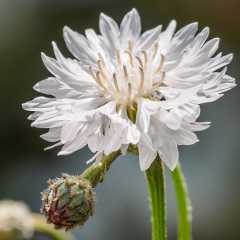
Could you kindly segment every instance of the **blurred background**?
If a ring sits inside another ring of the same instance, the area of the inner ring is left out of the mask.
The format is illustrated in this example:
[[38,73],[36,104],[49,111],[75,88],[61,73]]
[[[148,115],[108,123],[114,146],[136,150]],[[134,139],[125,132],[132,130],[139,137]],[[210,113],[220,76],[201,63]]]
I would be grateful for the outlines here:
[[[203,0],[199,1],[185,0],[123,0],[119,1],[99,0],[0,0],[0,84],[1,88],[0,101],[1,106],[0,131],[1,150],[0,181],[0,199],[10,198],[25,201],[34,211],[38,212],[41,204],[40,193],[46,186],[46,182],[49,178],[58,176],[62,173],[77,174],[83,171],[86,167],[85,160],[91,157],[90,152],[86,149],[66,157],[56,157],[57,150],[44,152],[45,142],[39,138],[41,130],[31,128],[30,123],[26,118],[28,114],[21,109],[21,103],[31,99],[37,94],[31,88],[36,82],[49,76],[42,63],[40,57],[41,50],[52,56],[51,41],[55,40],[64,52],[70,56],[63,43],[62,32],[63,25],[67,25],[76,30],[81,31],[89,27],[97,29],[99,13],[104,12],[119,21],[125,13],[133,7],[138,9],[143,20],[143,29],[145,30],[161,23],[165,25],[174,17],[181,26],[193,21],[198,21],[201,28],[207,25],[211,30],[211,37],[221,36],[221,49],[224,53],[235,52],[235,58],[229,70],[232,76],[239,78],[240,42],[240,0]],[[240,154],[239,148],[240,130],[239,126],[240,118],[240,93],[237,86],[223,98],[216,102],[203,106],[201,120],[212,121],[212,128],[199,134],[201,142],[191,147],[181,148],[181,160],[188,183],[193,205],[193,218],[194,240],[200,240],[224,239],[233,240],[240,239],[239,217],[240,213],[240,190],[239,186]],[[140,172],[137,159],[123,157],[114,163],[104,182],[97,187],[97,208],[95,216],[82,228],[74,232],[78,239],[90,240],[94,239],[101,240],[112,239],[116,240],[129,239],[145,240],[150,238],[150,229],[148,203],[144,175]],[[169,201],[168,210],[170,227],[169,232],[170,239],[176,239],[175,204],[171,181],[168,176]]]

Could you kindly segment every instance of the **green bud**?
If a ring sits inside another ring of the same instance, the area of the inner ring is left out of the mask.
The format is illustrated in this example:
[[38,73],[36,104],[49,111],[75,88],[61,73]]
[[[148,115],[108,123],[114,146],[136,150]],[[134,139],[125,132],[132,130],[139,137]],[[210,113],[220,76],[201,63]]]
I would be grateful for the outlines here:
[[79,225],[83,225],[87,221],[89,217],[93,215],[95,206],[95,194],[89,181],[79,176],[64,175],[62,177],[54,180],[50,180],[48,189],[42,193],[42,202],[43,200],[42,212],[47,218],[48,222],[54,224],[56,228],[64,228],[67,230]]

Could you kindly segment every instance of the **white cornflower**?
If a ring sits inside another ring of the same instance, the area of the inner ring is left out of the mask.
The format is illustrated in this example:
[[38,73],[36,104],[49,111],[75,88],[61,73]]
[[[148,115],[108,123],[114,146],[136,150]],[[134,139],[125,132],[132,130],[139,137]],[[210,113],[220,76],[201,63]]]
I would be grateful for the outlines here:
[[33,233],[33,218],[32,218],[30,210],[28,208],[24,203],[10,200],[4,200],[0,202],[0,238],[2,237],[1,236],[5,239],[3,236],[13,236],[15,234],[20,237],[27,238],[28,238],[32,237]]
[[[173,170],[178,162],[178,145],[189,145],[199,141],[194,132],[205,129],[209,126],[209,122],[196,122],[200,112],[200,104],[214,101],[223,96],[224,92],[235,86],[235,80],[226,74],[226,66],[232,61],[232,54],[223,56],[221,52],[215,56],[219,43],[219,38],[208,40],[209,28],[207,27],[198,33],[198,24],[194,23],[187,25],[175,33],[176,21],[171,21],[167,28],[162,32],[162,26],[158,26],[141,34],[141,24],[138,12],[134,9],[125,15],[119,27],[113,19],[101,13],[99,22],[100,34],[89,28],[85,32],[85,36],[65,27],[63,31],[65,41],[68,48],[75,58],[65,58],[53,41],[53,47],[56,59],[42,55],[43,62],[53,76],[38,83],[34,86],[35,90],[44,94],[50,95],[50,97],[42,96],[24,104],[23,108],[34,113],[28,118],[33,121],[32,126],[42,128],[49,128],[49,132],[40,137],[50,142],[56,142],[53,146],[64,145],[58,155],[69,154],[88,145],[91,151],[96,153],[95,157],[103,154],[108,154],[119,149],[125,152],[129,144],[134,144],[138,146],[141,169],[146,171],[158,153],[168,167]],[[129,115],[136,113],[136,123]]]

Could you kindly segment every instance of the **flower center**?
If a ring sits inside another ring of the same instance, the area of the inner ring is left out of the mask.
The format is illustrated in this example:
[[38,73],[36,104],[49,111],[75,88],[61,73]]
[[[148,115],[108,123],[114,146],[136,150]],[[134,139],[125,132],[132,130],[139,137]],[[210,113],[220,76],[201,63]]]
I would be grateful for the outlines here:
[[164,62],[164,56],[160,54],[158,44],[155,44],[152,48],[147,51],[134,51],[132,43],[129,40],[128,48],[124,50],[116,50],[113,59],[105,59],[100,53],[97,63],[97,70],[95,71],[90,67],[90,73],[97,83],[106,98],[115,100],[118,106],[132,106],[140,98],[151,98],[154,94],[158,90],[164,79],[165,74],[163,70]]

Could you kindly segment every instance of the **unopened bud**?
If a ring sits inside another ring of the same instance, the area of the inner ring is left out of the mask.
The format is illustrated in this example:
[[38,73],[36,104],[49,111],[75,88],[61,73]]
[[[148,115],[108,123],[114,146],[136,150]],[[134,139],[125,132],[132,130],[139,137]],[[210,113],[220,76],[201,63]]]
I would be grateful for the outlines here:
[[48,189],[42,193],[42,202],[43,200],[42,212],[47,218],[48,222],[54,224],[56,228],[64,228],[67,230],[79,225],[83,225],[94,212],[95,202],[95,195],[92,189],[92,187],[89,181],[79,176],[75,176],[63,175],[62,177],[54,180],[50,180]]

